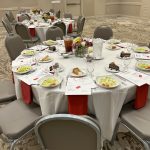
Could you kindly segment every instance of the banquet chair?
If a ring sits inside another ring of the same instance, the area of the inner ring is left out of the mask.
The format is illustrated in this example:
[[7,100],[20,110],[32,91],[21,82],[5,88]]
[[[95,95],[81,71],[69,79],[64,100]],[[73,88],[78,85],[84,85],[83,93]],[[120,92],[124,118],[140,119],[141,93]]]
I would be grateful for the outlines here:
[[82,35],[83,30],[85,22],[85,17],[81,17],[81,18],[82,19],[78,20],[77,31],[72,33],[69,33],[68,35],[74,38]]
[[58,27],[54,26],[51,27],[50,26],[46,32],[46,40],[56,40],[57,37],[61,37],[59,38],[63,39],[63,34],[64,36],[62,29]]
[[9,34],[13,33],[13,29],[9,21],[6,17],[3,17],[2,19],[2,23],[8,34]]
[[66,26],[64,22],[59,21],[59,22],[54,23],[53,25],[58,27],[62,29],[64,35],[66,35]]
[[15,100],[16,98],[15,87],[12,81],[10,80],[0,80],[0,104],[3,103]]
[[15,18],[13,14],[12,11],[7,11],[5,14],[7,18],[12,25],[14,25],[18,22],[15,20]]
[[18,99],[0,108],[0,135],[2,139],[6,142],[10,143],[10,150],[14,150],[17,143],[18,142],[33,130],[35,122],[40,118],[41,114],[40,107],[35,104],[30,105],[26,105],[21,99]]
[[48,11],[54,14],[55,13],[54,9],[51,9]]
[[78,29],[80,25],[80,21],[82,17],[83,16],[79,16],[75,21],[75,24],[76,26],[73,31],[76,32],[77,32],[77,28]]
[[29,46],[29,44],[34,44],[38,42],[39,40],[39,38],[37,36],[33,37],[31,36],[28,28],[26,25],[19,23],[18,22],[15,26],[16,33],[19,35],[20,35],[20,36],[23,40],[23,41],[27,46],[28,48]]
[[79,116],[68,114],[53,114],[55,115],[51,115],[45,116],[38,121],[35,126],[35,132],[38,139],[43,150],[49,149],[50,150],[54,150],[52,149],[59,150],[100,150],[101,146],[100,141],[101,143],[101,135],[99,126],[93,121],[87,118],[81,117],[83,116]]
[[64,13],[64,18],[68,18],[72,19],[72,14],[70,13]]
[[112,142],[113,143],[120,124],[127,128],[131,133],[132,134],[143,144],[145,150],[149,150],[150,148],[150,117],[149,119],[150,113],[150,99],[149,99],[146,104],[146,106],[142,108],[137,110],[133,109],[133,107],[132,103],[126,104],[123,108],[121,112],[120,119],[117,124],[116,127],[113,137]]
[[59,18],[60,18],[61,12],[59,9],[56,13],[56,17]]
[[94,30],[94,34],[93,37],[96,38],[100,38],[105,40],[109,40],[112,36],[113,38],[113,32],[111,28],[107,26],[100,26],[96,27],[96,29]]
[[27,14],[21,14],[23,15],[19,16],[19,21],[21,22],[25,20],[30,20],[30,16]]
[[5,46],[8,53],[12,61],[13,60],[17,58],[15,57],[18,57],[20,55],[21,51],[25,49],[26,48],[25,44],[24,44],[22,39],[19,35],[15,34],[11,34],[7,36],[6,37],[5,42]]

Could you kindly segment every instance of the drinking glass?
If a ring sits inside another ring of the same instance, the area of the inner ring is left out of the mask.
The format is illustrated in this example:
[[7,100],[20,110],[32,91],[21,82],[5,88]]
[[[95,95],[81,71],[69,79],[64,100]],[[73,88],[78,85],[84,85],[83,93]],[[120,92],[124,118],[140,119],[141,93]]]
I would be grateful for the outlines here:
[[66,51],[66,53],[71,52],[72,52],[73,40],[73,38],[68,36],[64,36],[64,43]]
[[128,70],[129,65],[131,61],[131,59],[127,57],[123,57],[123,63],[124,67],[123,68],[123,72],[127,72]]
[[92,78],[94,70],[94,65],[92,61],[88,62],[88,60],[86,63],[87,67],[87,71],[90,77]]

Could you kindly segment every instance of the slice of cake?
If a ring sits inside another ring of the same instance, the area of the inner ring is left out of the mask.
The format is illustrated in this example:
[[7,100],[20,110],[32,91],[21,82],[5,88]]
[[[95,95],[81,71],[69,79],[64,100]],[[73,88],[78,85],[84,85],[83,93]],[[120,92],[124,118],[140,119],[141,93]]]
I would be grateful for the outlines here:
[[72,73],[76,75],[79,75],[83,72],[78,68],[74,68],[72,72]]
[[113,70],[119,71],[119,66],[117,65],[113,62],[112,61],[109,65],[110,70],[111,69],[115,69]]
[[120,54],[121,59],[123,57],[130,57],[131,55],[131,53],[122,51]]

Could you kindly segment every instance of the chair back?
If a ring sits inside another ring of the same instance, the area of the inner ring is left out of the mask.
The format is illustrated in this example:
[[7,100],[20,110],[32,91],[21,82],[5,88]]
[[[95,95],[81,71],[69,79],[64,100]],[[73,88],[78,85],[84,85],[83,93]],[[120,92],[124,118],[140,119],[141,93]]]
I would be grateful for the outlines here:
[[23,15],[19,16],[19,21],[21,22],[25,20],[30,20],[30,16],[27,14],[21,14]]
[[85,22],[85,17],[81,17],[81,19],[79,21],[77,28],[77,33],[81,35],[82,34]]
[[13,33],[13,29],[9,21],[5,16],[3,19],[2,17],[2,23],[6,30],[8,34]]
[[63,32],[61,28],[54,26],[51,27],[50,26],[46,32],[46,40],[52,39],[50,40],[56,40],[57,37],[61,37],[59,38],[63,39]]
[[62,29],[64,35],[66,35],[66,26],[64,22],[58,21],[60,22],[57,22],[53,25],[56,26]]
[[59,9],[56,13],[56,17],[59,18],[60,18],[61,11]]
[[54,12],[54,9],[51,9],[48,11],[54,14],[55,10]]
[[13,11],[9,11],[5,13],[6,16],[11,23],[13,23],[15,20],[15,18],[12,12]]
[[96,38],[100,38],[105,40],[109,40],[113,35],[113,32],[111,28],[107,26],[98,26],[100,27],[96,27],[95,31],[94,29],[94,33],[93,37]]
[[66,114],[57,114],[53,115],[45,116],[36,123],[35,128],[35,132],[41,144],[43,149],[62,150],[100,150],[100,130],[98,125],[91,120],[88,119],[83,117],[74,115]]
[[80,25],[80,21],[82,17],[83,16],[79,16],[77,20],[77,27],[78,29]]
[[16,33],[19,35],[20,35],[20,37],[24,40],[31,40],[32,39],[29,31],[27,26],[23,24],[19,23],[18,22],[15,26]]
[[64,18],[68,18],[72,19],[72,14],[70,13],[64,13]]
[[20,55],[21,51],[25,49],[26,48],[24,43],[23,42],[23,41],[19,35],[15,34],[11,34],[7,36],[5,40],[5,46],[9,55],[12,61],[13,60],[17,58],[15,57],[18,57]]

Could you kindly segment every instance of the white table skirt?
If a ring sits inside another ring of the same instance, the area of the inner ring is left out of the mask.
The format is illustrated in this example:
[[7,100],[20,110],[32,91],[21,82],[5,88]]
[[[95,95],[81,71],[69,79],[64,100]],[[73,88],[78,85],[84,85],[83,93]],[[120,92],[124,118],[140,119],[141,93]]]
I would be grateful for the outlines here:
[[[92,95],[88,97],[88,112],[92,114],[97,115],[96,116],[98,120],[102,131],[102,135],[104,139],[106,139],[111,140],[112,136],[116,123],[118,117],[124,102],[131,100],[135,97],[136,87],[133,83],[126,81],[124,83],[120,83],[122,84],[116,88],[112,89],[105,89],[100,87],[95,89],[92,89]],[[58,62],[64,66],[65,68],[63,72],[59,74],[63,77],[63,81],[61,87],[61,89],[58,87],[50,89],[48,88],[43,88],[37,85],[32,85],[32,89],[34,96],[36,102],[40,105],[41,109],[43,115],[59,113],[67,113],[68,111],[68,107],[67,96],[65,96],[66,78],[66,77],[70,72],[71,68],[78,66],[83,67],[81,68],[86,68],[86,64],[85,59],[72,56],[70,58],[66,59],[56,53],[49,53],[54,59],[55,62]],[[95,60],[94,62],[95,68],[94,72],[94,76],[110,74],[105,69],[105,65],[113,61],[117,62],[121,64],[123,60],[116,58],[116,55],[120,53],[122,50],[118,50],[114,51],[108,50],[104,47],[102,52],[105,59],[101,60]],[[15,79],[16,93],[18,99],[21,98],[20,86],[19,82],[18,77],[19,76],[15,75]],[[132,61],[129,67],[134,69],[135,63],[135,59],[132,59]],[[46,65],[43,63],[41,63],[38,69],[42,69]],[[19,59],[14,62],[14,63],[18,63]],[[43,53],[48,54],[47,52],[43,52]],[[38,53],[37,56],[39,55]],[[150,89],[149,92],[150,93]]]

